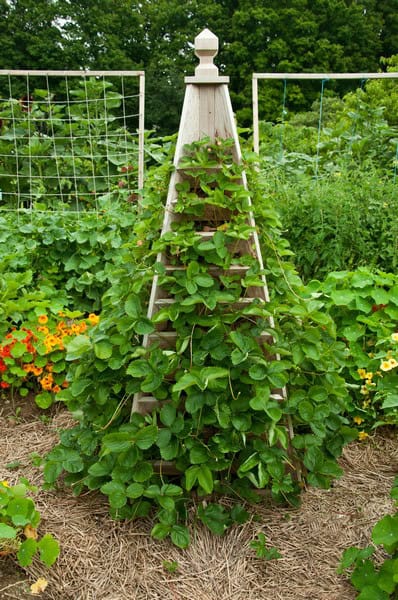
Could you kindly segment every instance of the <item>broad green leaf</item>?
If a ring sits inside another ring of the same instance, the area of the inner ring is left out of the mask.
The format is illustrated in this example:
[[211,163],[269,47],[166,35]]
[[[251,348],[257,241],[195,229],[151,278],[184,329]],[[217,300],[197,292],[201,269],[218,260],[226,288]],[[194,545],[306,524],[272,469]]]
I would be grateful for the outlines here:
[[198,508],[198,515],[200,519],[214,534],[219,535],[223,535],[227,527],[230,520],[229,515],[222,506],[215,504],[210,504],[204,508],[201,504]]
[[100,487],[100,491],[104,494],[108,496],[110,504],[112,508],[120,508],[124,506],[127,501],[126,490],[125,485],[117,481],[111,481],[106,483]]
[[148,425],[139,430],[135,435],[135,443],[140,449],[145,450],[149,448],[156,443],[158,436],[158,430],[157,426],[153,425]]
[[198,478],[198,475],[200,468],[197,464],[188,468],[185,472],[185,488],[189,491],[192,489],[196,482]]
[[73,361],[80,358],[87,352],[91,349],[91,342],[88,336],[82,335],[78,335],[66,344],[66,360]]
[[152,322],[148,319],[143,317],[137,321],[135,325],[135,329],[138,334],[140,335],[144,335],[152,333],[154,330],[154,326]]
[[15,538],[17,533],[16,529],[4,523],[0,523],[0,538],[9,539],[13,539]]
[[393,408],[394,408],[398,407],[398,394],[388,394],[388,395],[384,400],[382,404],[382,409]]
[[374,527],[372,531],[372,539],[375,544],[382,544],[388,552],[391,550],[388,550],[398,544],[398,514],[393,516],[391,515],[387,515],[380,520]]
[[128,451],[133,442],[131,434],[123,432],[118,432],[105,435],[102,442],[103,448],[110,452],[114,452],[118,453]]
[[126,496],[129,498],[135,499],[141,497],[143,494],[145,489],[143,485],[139,483],[132,483],[127,487],[126,492]]
[[40,554],[40,558],[48,567],[52,566],[58,557],[60,552],[60,547],[58,541],[54,539],[51,534],[45,534],[37,544]]
[[41,393],[36,395],[35,398],[35,402],[38,407],[42,409],[46,409],[50,407],[53,403],[54,402],[54,398],[52,394],[48,392],[43,392]]
[[268,371],[268,367],[267,365],[262,363],[257,363],[259,364],[252,365],[249,370],[249,375],[253,380],[258,381],[263,380],[267,377]]
[[198,471],[197,475],[198,483],[207,494],[210,494],[213,490],[214,485],[212,472],[207,465],[201,465]]
[[338,306],[348,306],[354,299],[355,301],[355,293],[350,290],[333,290],[330,295],[334,303]]
[[106,360],[110,358],[112,354],[113,347],[111,343],[105,340],[96,343],[94,343],[94,352],[97,357],[98,358],[102,360]]
[[138,318],[140,316],[141,312],[141,304],[139,299],[138,296],[129,296],[124,305],[124,308],[127,314],[134,319]]
[[160,419],[163,424],[167,427],[169,427],[172,425],[176,418],[176,409],[173,405],[169,404],[165,404],[162,408],[160,412]]
[[298,406],[299,415],[304,421],[309,422],[313,419],[314,413],[314,407],[309,400],[305,400],[301,402],[300,402]]
[[142,483],[149,480],[153,473],[153,468],[151,464],[147,462],[141,462],[134,466],[132,470],[132,476],[134,481]]
[[15,358],[19,358],[23,356],[27,351],[26,345],[20,342],[17,342],[11,349],[11,355]]
[[28,538],[22,542],[20,547],[17,553],[18,563],[19,561],[20,566],[25,567],[30,565],[38,547],[38,543],[33,538]]
[[170,536],[173,543],[179,548],[184,549],[188,547],[190,543],[190,536],[188,528],[185,526],[177,525],[173,525],[172,527]]
[[163,539],[169,535],[171,528],[171,526],[166,524],[161,523],[157,523],[152,529],[151,532],[151,536],[156,539]]

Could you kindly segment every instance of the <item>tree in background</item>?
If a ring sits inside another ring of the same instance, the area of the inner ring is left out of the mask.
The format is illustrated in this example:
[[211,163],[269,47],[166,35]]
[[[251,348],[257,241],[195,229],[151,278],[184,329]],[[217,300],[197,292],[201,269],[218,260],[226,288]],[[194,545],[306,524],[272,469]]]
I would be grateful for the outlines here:
[[[206,26],[220,38],[220,53],[216,60],[222,71],[231,76],[231,97],[241,125],[251,123],[251,73],[258,71],[374,71],[378,69],[381,57],[398,53],[398,0],[220,0],[211,4],[198,0],[116,0],[0,0],[0,15],[2,19],[0,69],[41,68],[144,69],[147,75],[147,100],[146,121],[148,127],[156,127],[160,133],[171,133],[177,129],[184,87],[183,74],[192,74],[196,60],[192,51],[193,38]],[[289,101],[293,110],[308,109],[318,92],[315,85],[303,89],[289,84]],[[267,95],[267,102],[262,102],[264,118],[274,118],[281,112],[280,84],[274,83],[261,93]]]

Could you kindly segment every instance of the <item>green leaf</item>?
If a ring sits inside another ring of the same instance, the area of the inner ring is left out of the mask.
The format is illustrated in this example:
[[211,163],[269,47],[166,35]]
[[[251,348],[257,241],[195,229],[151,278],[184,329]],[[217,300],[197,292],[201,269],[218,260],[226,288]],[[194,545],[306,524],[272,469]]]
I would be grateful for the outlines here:
[[142,317],[142,318],[138,320],[135,324],[135,331],[140,335],[144,335],[152,333],[154,330],[154,325],[149,319]]
[[333,290],[330,295],[334,303],[338,306],[348,306],[355,298],[356,297],[354,292],[350,290]]
[[152,528],[151,532],[151,536],[156,539],[164,539],[169,534],[171,530],[171,526],[163,523],[158,523]]
[[214,485],[212,472],[207,465],[201,465],[198,471],[197,478],[199,484],[205,492],[205,493],[210,494],[213,490]]
[[151,368],[147,361],[143,359],[139,359],[129,364],[127,370],[127,374],[137,378],[142,377],[147,375],[151,372]]
[[38,545],[35,539],[30,538],[25,540],[21,543],[20,547],[17,553],[18,563],[19,561],[20,566],[25,567],[30,565],[35,554],[37,550]]
[[15,358],[19,358],[23,356],[27,351],[26,345],[20,342],[17,342],[11,349],[10,354]]
[[189,454],[190,462],[193,464],[200,464],[206,462],[209,458],[209,454],[207,449],[203,446],[199,444],[196,444],[190,449]]
[[96,343],[94,343],[94,352],[97,358],[101,359],[102,360],[108,360],[112,355],[112,353],[113,347],[111,343],[105,340]]
[[303,400],[305,401],[300,402],[298,406],[298,409],[300,417],[306,422],[310,422],[313,418],[314,414],[314,406],[307,400]]
[[169,404],[165,404],[162,408],[160,412],[160,419],[161,421],[166,427],[170,427],[174,422],[176,418],[176,409],[173,405]]
[[106,483],[100,487],[100,491],[104,494],[108,496],[110,504],[112,508],[120,508],[124,506],[127,501],[126,490],[125,485],[117,481],[111,481]]
[[127,487],[126,492],[126,496],[129,498],[135,499],[141,497],[143,494],[145,489],[143,485],[139,483],[132,483]]
[[122,432],[105,435],[103,439],[102,443],[102,447],[110,452],[114,452],[118,453],[126,451],[131,447],[132,443],[132,434]]
[[158,430],[157,426],[153,425],[148,425],[139,430],[137,434],[135,434],[135,442],[139,449],[145,450],[149,448],[156,443],[158,436]]
[[138,296],[129,296],[124,305],[125,312],[131,317],[134,318],[138,318],[142,312],[141,308],[141,304],[139,299]]
[[13,539],[15,538],[17,533],[16,529],[4,523],[0,523],[0,538],[9,539]]
[[361,593],[357,596],[357,600],[388,600],[392,597],[388,593],[382,590],[376,585],[368,585],[362,588]]
[[151,464],[147,462],[141,462],[134,466],[132,472],[132,476],[135,482],[144,482],[150,479],[153,473],[153,468]]
[[275,404],[273,405],[268,405],[265,410],[266,413],[274,423],[277,423],[282,417],[283,413],[280,407]]
[[52,566],[58,557],[60,552],[60,547],[58,541],[54,539],[51,534],[45,534],[37,544],[40,552],[40,558],[45,565],[49,567]]
[[190,387],[194,385],[198,385],[199,383],[198,377],[194,374],[187,372],[186,374],[185,372],[172,388],[173,392],[183,391]]
[[200,469],[200,467],[196,465],[188,468],[185,472],[185,488],[189,491],[192,489],[198,478],[198,474]]
[[54,398],[52,394],[48,392],[43,392],[41,393],[36,395],[35,398],[35,402],[38,407],[42,409],[46,409],[50,407],[53,403],[54,402]]
[[268,373],[268,368],[267,364],[260,363],[254,365],[250,367],[249,371],[249,375],[253,380],[258,381],[263,380],[267,377]]
[[188,547],[190,543],[190,536],[188,528],[185,526],[177,525],[173,525],[172,527],[170,536],[173,543],[179,548],[184,549]]
[[257,390],[256,396],[249,401],[250,406],[253,410],[258,411],[265,411],[268,406],[269,402],[270,392],[270,388],[264,386],[259,390]]
[[79,335],[74,337],[71,341],[67,343],[66,348],[66,360],[73,361],[80,358],[87,352],[91,349],[91,343],[89,337],[85,335]]
[[385,548],[387,552],[397,544],[398,544],[398,514],[394,515],[387,515],[380,520],[374,527],[372,531],[372,539],[375,544],[382,544]]
[[216,535],[223,535],[229,523],[230,519],[228,514],[222,506],[214,504],[208,504],[205,508],[201,505],[199,506],[198,511],[198,516],[203,523]]
[[384,400],[381,407],[383,409],[391,408],[395,408],[398,407],[398,394],[388,394],[386,398]]

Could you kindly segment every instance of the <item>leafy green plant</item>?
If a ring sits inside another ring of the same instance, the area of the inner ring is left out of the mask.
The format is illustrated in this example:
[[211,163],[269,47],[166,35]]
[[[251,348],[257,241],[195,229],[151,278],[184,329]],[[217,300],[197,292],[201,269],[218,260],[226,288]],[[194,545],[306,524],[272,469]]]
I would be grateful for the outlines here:
[[[46,485],[54,485],[61,472],[77,494],[84,489],[98,489],[108,496],[112,515],[117,518],[135,518],[152,513],[156,520],[151,534],[159,539],[169,536],[175,545],[185,547],[189,544],[188,509],[192,496],[206,501],[197,505],[196,516],[216,534],[222,534],[231,524],[245,521],[247,510],[238,505],[229,510],[214,500],[225,493],[237,499],[253,502],[262,501],[256,490],[268,487],[275,500],[296,503],[303,481],[326,488],[341,472],[336,461],[344,444],[358,435],[345,418],[348,397],[344,382],[337,372],[344,363],[344,343],[335,341],[335,327],[321,300],[302,298],[302,284],[287,258],[291,253],[280,234],[280,224],[273,206],[265,205],[255,171],[248,160],[239,166],[231,159],[231,142],[205,140],[186,148],[187,157],[181,166],[191,186],[180,185],[176,206],[182,217],[172,231],[159,235],[162,214],[161,203],[166,187],[157,169],[150,173],[130,259],[115,272],[113,284],[102,299],[101,321],[88,337],[79,335],[67,345],[70,386],[58,394],[79,422],[75,428],[61,433],[60,443],[48,454],[44,471]],[[253,229],[247,219],[253,203],[259,229],[264,232],[265,272],[272,288],[271,302],[242,302],[249,288],[264,286],[263,273],[246,246]],[[163,290],[174,298],[149,321],[144,314],[151,280],[156,275]],[[133,395],[142,391],[157,399],[159,405],[147,416],[131,412]],[[166,347],[156,338],[155,326],[170,321],[176,334],[176,346]],[[208,210],[215,222],[206,240],[196,232],[194,215],[203,219],[203,210]],[[166,271],[155,259],[160,250],[167,254],[172,267]],[[153,343],[146,349],[141,345],[142,335],[154,335]],[[242,184],[244,167],[250,178],[250,195]],[[289,389],[287,399],[274,393],[285,386]],[[235,266],[243,263],[245,273],[237,276]],[[172,462],[173,473],[166,471]],[[162,166],[162,178],[168,171]]]
[[[381,564],[377,564],[371,558],[376,549],[374,545],[362,548],[352,547],[344,551],[338,572],[342,573],[348,570],[351,582],[359,592],[356,600],[387,600],[397,598],[398,588],[398,511],[392,515],[386,515],[374,525],[371,536],[373,544],[383,546],[384,551],[389,555]],[[391,492],[391,496],[398,507],[398,478],[396,478]]]
[[267,560],[271,560],[281,558],[281,555],[275,547],[267,547],[267,540],[265,534],[261,532],[259,532],[256,539],[255,539],[250,542],[250,547],[256,551],[257,558],[261,558]]
[[18,327],[13,327],[0,341],[0,389],[10,391],[13,395],[17,390],[19,397],[26,397],[31,390],[35,395],[35,402],[41,408],[48,408],[54,401],[55,395],[68,385],[66,379],[65,344],[67,340],[85,332],[90,325],[98,324],[99,317],[93,313],[89,315],[88,319],[82,319],[80,313],[59,311],[57,316],[41,313],[35,318],[23,323]]
[[323,282],[315,280],[308,284],[307,291],[311,296],[323,300],[336,325],[337,334],[345,346],[345,363],[343,371],[353,399],[351,413],[357,425],[367,429],[387,424],[398,425],[397,366],[398,359],[396,341],[398,310],[398,277],[392,273],[374,272],[364,267],[354,271],[331,272]]
[[37,531],[40,520],[40,515],[36,508],[33,500],[26,494],[37,491],[37,487],[31,486],[25,479],[13,487],[5,480],[0,482],[0,557],[8,554],[15,555],[19,565],[24,567],[30,565],[34,556],[38,553],[41,561],[49,567],[55,562],[59,554],[59,545],[52,535],[47,533],[40,537]]

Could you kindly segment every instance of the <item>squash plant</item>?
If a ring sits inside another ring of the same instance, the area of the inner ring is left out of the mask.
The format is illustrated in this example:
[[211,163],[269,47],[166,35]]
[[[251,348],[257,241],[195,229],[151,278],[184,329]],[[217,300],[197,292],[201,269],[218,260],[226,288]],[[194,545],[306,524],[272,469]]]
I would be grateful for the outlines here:
[[[47,485],[53,485],[62,472],[77,495],[85,489],[100,491],[108,496],[112,515],[117,518],[132,518],[152,514],[156,521],[151,534],[158,539],[168,537],[181,548],[189,545],[188,511],[193,499],[206,500],[195,504],[197,518],[219,535],[230,525],[248,518],[242,502],[261,502],[259,491],[267,487],[274,500],[296,503],[304,482],[325,487],[342,472],[336,462],[344,443],[356,437],[344,416],[348,401],[345,385],[338,371],[344,361],[344,344],[335,341],[335,326],[318,298],[303,299],[301,283],[287,257],[292,254],[281,239],[275,210],[261,194],[261,183],[249,159],[239,166],[232,160],[229,141],[203,141],[188,147],[183,167],[191,181],[189,189],[184,183],[179,187],[176,208],[184,216],[171,231],[159,236],[169,165],[151,171],[141,205],[141,213],[131,245],[131,259],[117,268],[112,286],[104,296],[100,323],[89,334],[75,337],[67,347],[71,385],[57,396],[66,403],[79,423],[73,429],[62,432],[60,442],[47,456],[44,472]],[[265,273],[272,292],[271,302],[238,303],[247,288],[262,285],[260,268],[249,252],[237,257],[236,246],[251,236],[247,216],[250,209],[249,194],[242,184],[243,168],[249,176],[250,197],[260,231],[264,232]],[[197,233],[192,215],[208,209],[220,211],[233,206],[229,221],[219,226],[205,242]],[[163,289],[175,299],[155,315],[152,323],[145,315],[150,282],[156,273]],[[155,327],[170,321],[176,334],[175,347],[165,347],[157,341],[143,348],[142,335],[155,333]],[[131,412],[133,395],[141,391],[158,399],[158,407],[145,416]],[[167,252],[177,269],[167,271],[155,260],[159,250]],[[217,504],[217,497],[227,494],[240,501],[231,510]],[[287,386],[288,396],[277,402],[271,390]],[[237,263],[247,265],[246,275],[237,277],[232,268]],[[264,330],[273,337],[274,343],[264,342]]]

